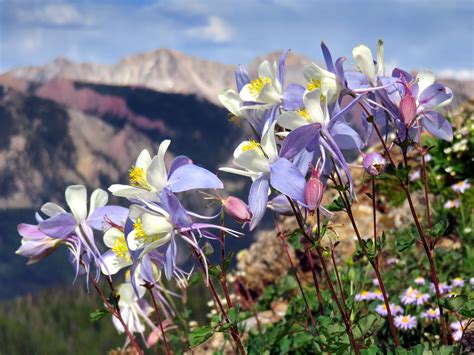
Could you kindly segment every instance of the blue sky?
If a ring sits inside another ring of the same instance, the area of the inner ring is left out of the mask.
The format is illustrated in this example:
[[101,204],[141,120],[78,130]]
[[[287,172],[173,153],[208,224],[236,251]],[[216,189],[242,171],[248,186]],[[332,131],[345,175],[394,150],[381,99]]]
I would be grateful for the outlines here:
[[83,62],[113,63],[127,55],[163,47],[173,48],[186,53],[231,64],[246,64],[258,55],[288,48],[316,59],[320,58],[319,41],[324,40],[335,56],[350,56],[351,50],[357,44],[364,43],[374,48],[379,37],[385,39],[386,59],[390,66],[400,66],[408,70],[428,68],[437,72],[474,73],[474,0],[394,0],[390,1],[348,0],[319,1],[279,0],[254,1],[246,0],[171,0],[167,1],[137,0],[96,1],[86,0],[52,2],[46,1],[0,0],[0,71],[31,64],[43,64],[59,56]]

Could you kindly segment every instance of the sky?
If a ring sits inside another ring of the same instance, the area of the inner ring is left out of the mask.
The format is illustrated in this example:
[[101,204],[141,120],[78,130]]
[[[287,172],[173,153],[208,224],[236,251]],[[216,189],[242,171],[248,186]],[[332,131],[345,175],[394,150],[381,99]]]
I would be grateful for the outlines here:
[[374,49],[379,38],[383,38],[385,45],[385,59],[389,67],[397,66],[407,70],[418,69],[429,69],[444,75],[474,78],[474,0],[334,0],[330,1],[306,0],[269,0],[261,1],[239,0],[107,0],[44,1],[24,0],[0,0],[0,73],[19,66],[44,64],[60,56],[76,61],[111,64],[130,54],[164,48],[174,48],[187,54],[230,64],[246,64],[256,57],[277,50],[289,49],[317,60],[321,58],[319,43],[324,40],[335,57],[344,56],[350,58],[352,48],[361,42]]

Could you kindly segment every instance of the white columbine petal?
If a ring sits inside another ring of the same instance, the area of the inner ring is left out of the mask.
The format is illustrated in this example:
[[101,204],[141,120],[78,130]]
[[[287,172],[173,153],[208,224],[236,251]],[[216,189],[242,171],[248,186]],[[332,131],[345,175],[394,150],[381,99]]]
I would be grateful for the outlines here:
[[62,213],[66,213],[66,211],[60,206],[54,203],[50,202],[48,202],[43,205],[40,210],[42,212],[49,217],[52,217],[58,214]]
[[108,248],[113,248],[115,243],[117,239],[123,237],[123,232],[116,228],[111,227],[113,228],[110,228],[105,232],[103,237],[104,243]]
[[65,198],[70,209],[74,216],[78,222],[86,220],[87,216],[87,191],[84,185],[73,185],[67,187],[65,193]]
[[102,207],[106,205],[108,201],[108,193],[101,189],[95,189],[91,195],[90,201],[89,216],[96,209]]
[[372,54],[370,50],[367,46],[363,45],[358,45],[353,49],[352,54],[355,61],[359,70],[368,77],[368,78],[373,85],[376,85],[376,71],[374,63]]
[[418,73],[416,77],[416,81],[418,82],[418,88],[419,88],[418,92],[421,93],[429,86],[433,84],[435,82],[435,78],[434,74],[430,71],[422,71]]

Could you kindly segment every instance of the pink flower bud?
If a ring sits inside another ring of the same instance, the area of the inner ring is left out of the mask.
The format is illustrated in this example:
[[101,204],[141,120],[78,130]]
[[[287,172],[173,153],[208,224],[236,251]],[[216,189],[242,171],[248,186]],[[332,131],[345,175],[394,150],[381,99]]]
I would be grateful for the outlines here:
[[250,221],[252,217],[252,214],[247,204],[237,197],[230,196],[222,200],[222,204],[224,209],[227,214],[235,220],[240,223],[245,223]]
[[311,176],[307,182],[304,193],[305,202],[310,212],[313,213],[315,209],[320,206],[323,195],[324,190],[324,186],[320,179],[320,171],[318,167],[316,169],[312,168]]
[[408,94],[401,99],[400,104],[400,112],[403,119],[404,123],[408,126],[414,118],[416,114],[417,110],[417,106],[415,98],[412,95]]
[[381,174],[385,169],[386,165],[386,162],[382,155],[376,152],[372,152],[365,155],[363,159],[363,166],[366,172],[371,175],[373,176],[377,176]]

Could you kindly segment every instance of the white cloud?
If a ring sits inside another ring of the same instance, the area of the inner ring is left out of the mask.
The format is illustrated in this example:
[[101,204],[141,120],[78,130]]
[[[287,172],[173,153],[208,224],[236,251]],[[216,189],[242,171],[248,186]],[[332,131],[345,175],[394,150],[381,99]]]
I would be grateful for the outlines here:
[[79,12],[77,8],[69,4],[49,4],[45,5],[30,7],[23,7],[16,10],[16,17],[19,22],[55,26],[80,25],[90,25],[90,20],[85,17]]
[[469,68],[457,69],[447,68],[436,72],[437,76],[442,77],[440,78],[454,79],[464,81],[474,80],[474,69]]
[[233,29],[224,21],[220,18],[216,16],[208,16],[208,22],[206,25],[194,27],[186,31],[189,36],[195,38],[209,40],[213,42],[220,43],[227,42],[233,38]]

